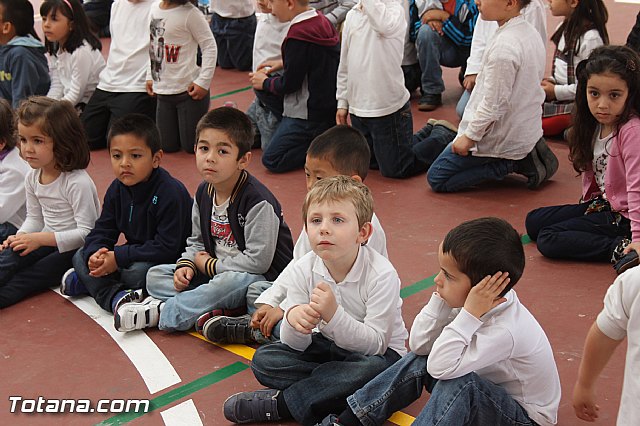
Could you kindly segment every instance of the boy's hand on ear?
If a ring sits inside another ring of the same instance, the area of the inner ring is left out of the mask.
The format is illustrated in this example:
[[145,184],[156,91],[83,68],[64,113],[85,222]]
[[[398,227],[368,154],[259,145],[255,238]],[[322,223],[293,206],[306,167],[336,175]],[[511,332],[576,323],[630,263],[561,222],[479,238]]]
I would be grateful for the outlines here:
[[338,307],[334,294],[329,284],[325,282],[319,282],[311,295],[311,299],[309,304],[316,312],[320,314],[322,318],[325,322],[329,322],[333,317]]
[[302,305],[298,305],[289,310],[287,316],[287,320],[292,327],[297,331],[304,334],[311,334],[316,325],[320,322],[321,318],[319,313],[314,310],[309,304],[304,304]]
[[194,275],[194,271],[189,267],[183,267],[178,269],[174,273],[174,287],[176,291],[180,292],[185,290],[189,286],[190,282]]
[[479,282],[476,286],[472,287],[468,295],[464,304],[464,309],[478,319],[483,315],[496,306],[507,301],[507,299],[499,296],[504,289],[509,284],[510,280],[507,272],[498,272],[491,276],[487,276]]

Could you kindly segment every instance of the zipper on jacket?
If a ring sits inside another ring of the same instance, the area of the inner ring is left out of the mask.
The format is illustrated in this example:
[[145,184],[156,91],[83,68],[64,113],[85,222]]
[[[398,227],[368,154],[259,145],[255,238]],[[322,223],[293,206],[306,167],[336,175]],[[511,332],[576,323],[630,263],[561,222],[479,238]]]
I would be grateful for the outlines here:
[[131,223],[132,219],[133,208],[134,206],[133,201],[130,205],[129,219],[129,223]]

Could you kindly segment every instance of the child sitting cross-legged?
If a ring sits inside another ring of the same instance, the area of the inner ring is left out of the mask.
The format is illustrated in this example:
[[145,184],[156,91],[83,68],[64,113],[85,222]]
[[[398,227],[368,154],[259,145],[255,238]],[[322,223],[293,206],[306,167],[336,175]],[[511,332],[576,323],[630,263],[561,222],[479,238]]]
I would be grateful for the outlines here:
[[326,416],[322,425],[381,425],[394,412],[407,406],[419,398],[424,387],[430,394],[428,402],[415,421],[415,425],[556,425],[560,394],[560,384],[551,346],[540,324],[519,300],[512,287],[519,281],[525,266],[524,252],[518,232],[505,220],[488,217],[464,222],[449,232],[440,246],[438,256],[440,271],[435,280],[436,290],[413,322],[409,340],[411,352],[346,399],[349,407],[338,416]]
[[[185,241],[191,230],[191,198],[184,185],[159,166],[163,154],[159,132],[154,122],[145,114],[129,114],[115,120],[110,130],[107,142],[113,171],[116,177],[106,192],[102,212],[85,241],[84,246],[72,258],[73,267],[63,276],[60,293],[70,296],[91,295],[102,308],[110,312],[115,312],[120,304],[142,299],[148,269],[157,264],[174,261],[184,249]],[[117,244],[121,233],[125,238],[127,243]]]
[[346,397],[398,360],[406,351],[404,344],[407,334],[401,314],[400,281],[394,268],[386,258],[364,244],[372,234],[373,201],[369,188],[346,175],[319,180],[308,193],[303,206],[303,217],[312,250],[287,269],[287,307],[281,329],[281,342],[260,346],[253,357],[252,369],[258,381],[270,389],[235,394],[224,402],[224,416],[235,423],[282,420],[292,418],[303,424],[314,424],[335,409],[346,409]]
[[199,122],[196,131],[196,166],[204,180],[197,189],[192,211],[192,234],[187,240],[185,251],[176,264],[159,265],[150,269],[147,275],[147,290],[151,296],[142,301],[122,304],[115,313],[115,326],[120,332],[155,326],[167,331],[186,330],[193,327],[200,315],[214,309],[233,309],[245,306],[247,287],[253,282],[267,279],[272,281],[292,259],[292,238],[288,227],[284,220],[279,202],[267,188],[245,170],[250,161],[253,132],[251,122],[243,112],[231,107],[221,107],[208,112]]

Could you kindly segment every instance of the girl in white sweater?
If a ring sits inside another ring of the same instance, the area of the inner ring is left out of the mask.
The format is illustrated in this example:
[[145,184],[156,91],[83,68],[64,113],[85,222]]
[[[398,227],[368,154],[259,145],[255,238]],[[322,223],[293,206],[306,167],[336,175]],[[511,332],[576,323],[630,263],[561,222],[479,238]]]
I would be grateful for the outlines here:
[[80,113],[93,93],[98,83],[100,73],[105,66],[105,62],[101,52],[101,43],[90,30],[88,20],[82,7],[78,0],[46,0],[41,4],[40,11],[42,18],[42,25],[46,40],[45,44],[51,77],[51,85],[47,96],[54,99],[60,99],[70,101]]
[[32,97],[22,103],[18,111],[18,131],[21,155],[31,168],[25,179],[27,218],[16,233],[7,237],[0,246],[0,309],[11,305],[31,295],[42,291],[59,282],[64,272],[72,266],[71,260],[76,250],[84,244],[84,239],[93,227],[99,212],[99,202],[95,185],[85,169],[90,161],[89,149],[80,120],[73,106],[68,101],[57,101],[43,97]]

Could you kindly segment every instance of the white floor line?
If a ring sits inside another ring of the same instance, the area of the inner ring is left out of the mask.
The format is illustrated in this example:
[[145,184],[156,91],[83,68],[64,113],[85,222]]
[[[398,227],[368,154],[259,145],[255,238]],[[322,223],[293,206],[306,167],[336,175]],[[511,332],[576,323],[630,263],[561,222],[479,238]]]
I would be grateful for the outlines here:
[[203,425],[198,412],[192,399],[190,399],[166,410],[160,413],[166,426],[201,426]]
[[[151,395],[182,381],[169,361],[152,340],[142,331],[124,333],[116,331],[113,324],[113,315],[100,308],[91,297],[66,298],[96,322],[110,335],[133,364],[143,379]],[[58,289],[53,291],[60,294]]]

